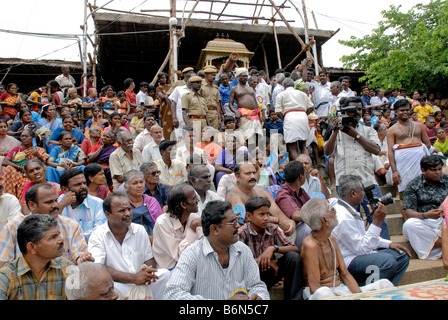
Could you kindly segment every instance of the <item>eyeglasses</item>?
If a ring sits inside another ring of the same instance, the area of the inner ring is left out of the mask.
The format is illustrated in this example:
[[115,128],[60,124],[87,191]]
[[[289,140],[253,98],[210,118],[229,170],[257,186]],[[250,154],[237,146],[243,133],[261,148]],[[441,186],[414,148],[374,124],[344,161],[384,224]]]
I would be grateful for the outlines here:
[[150,175],[154,177],[154,176],[159,175],[160,175],[161,171],[156,171],[149,173]]
[[239,220],[237,219],[233,220],[234,221],[227,223],[223,223],[226,225],[233,225],[235,227],[239,226],[241,224]]

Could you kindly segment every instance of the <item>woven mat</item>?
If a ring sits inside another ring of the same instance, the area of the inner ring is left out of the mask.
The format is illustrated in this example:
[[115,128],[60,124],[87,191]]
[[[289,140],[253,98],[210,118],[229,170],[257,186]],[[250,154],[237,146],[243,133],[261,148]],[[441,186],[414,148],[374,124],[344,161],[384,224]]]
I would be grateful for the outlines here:
[[330,298],[325,299],[328,300],[448,300],[448,283],[445,278],[434,280],[390,288],[369,292],[349,295]]

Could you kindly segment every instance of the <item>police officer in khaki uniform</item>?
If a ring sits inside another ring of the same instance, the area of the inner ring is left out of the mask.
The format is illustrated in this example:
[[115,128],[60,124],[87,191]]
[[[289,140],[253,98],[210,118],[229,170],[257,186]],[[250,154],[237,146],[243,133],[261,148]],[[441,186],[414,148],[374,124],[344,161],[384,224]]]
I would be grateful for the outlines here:
[[221,101],[221,97],[218,86],[214,82],[217,73],[217,69],[213,67],[204,67],[205,78],[202,83],[199,93],[205,99],[207,106],[210,122],[211,126],[217,130],[219,130],[221,126],[222,120],[221,109],[222,111]]
[[175,81],[167,93],[167,95],[170,95],[174,90],[177,86],[183,86],[186,84],[185,77],[188,73],[193,72],[194,72],[194,69],[191,67],[187,67],[182,70],[182,79]]
[[196,137],[200,137],[202,131],[206,126],[210,126],[210,120],[208,114],[209,112],[207,108],[206,100],[199,94],[202,84],[203,79],[199,76],[194,76],[189,79],[191,86],[192,92],[185,94],[182,98],[182,105],[184,120],[186,126],[191,126],[194,128]]

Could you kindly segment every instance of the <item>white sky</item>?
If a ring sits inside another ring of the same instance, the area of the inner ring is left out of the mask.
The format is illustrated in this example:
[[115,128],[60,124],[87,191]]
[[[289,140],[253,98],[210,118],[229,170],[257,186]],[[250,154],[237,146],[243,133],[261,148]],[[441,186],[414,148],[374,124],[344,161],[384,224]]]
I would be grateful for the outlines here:
[[[351,36],[362,37],[368,34],[382,18],[381,11],[389,9],[390,5],[397,5],[401,4],[405,12],[417,3],[429,3],[429,0],[398,0],[394,1],[378,0],[374,1],[356,0],[305,0],[308,11],[309,28],[314,30],[315,26],[310,11],[314,11],[319,29],[334,30],[341,28],[339,32],[322,47],[324,67],[343,67],[339,60],[342,56],[352,53],[353,49],[343,46],[337,42],[341,39],[348,40]],[[81,26],[84,19],[84,0],[15,0],[13,1],[2,1],[2,17],[0,21],[0,29],[18,31],[54,34],[82,34]],[[3,44],[0,48],[0,58],[7,58],[15,57],[30,59],[57,59],[71,61],[81,61],[79,46],[75,40],[63,40],[38,37],[24,36],[0,32],[0,38]],[[152,8],[160,3],[164,3],[163,8],[169,8],[169,0],[115,0],[106,7],[129,11],[135,7],[135,11]],[[296,13],[295,8],[288,9],[289,15],[282,11],[288,19],[297,20],[292,25],[296,27],[303,27],[302,21]],[[177,10],[183,10],[186,1],[177,0]],[[252,16],[253,8],[243,8],[243,15]],[[302,0],[294,0],[295,6],[302,10]],[[96,0],[98,7],[105,4],[111,0]],[[206,2],[199,10],[207,10],[211,4]],[[193,7],[194,2],[189,1],[186,9]],[[266,13],[260,16],[270,17],[271,13]],[[284,1],[274,0],[277,5]],[[90,23],[89,32],[94,30]],[[248,0],[237,0],[241,2],[248,2]],[[95,0],[89,0],[93,4]],[[177,18],[181,18],[180,13]]]

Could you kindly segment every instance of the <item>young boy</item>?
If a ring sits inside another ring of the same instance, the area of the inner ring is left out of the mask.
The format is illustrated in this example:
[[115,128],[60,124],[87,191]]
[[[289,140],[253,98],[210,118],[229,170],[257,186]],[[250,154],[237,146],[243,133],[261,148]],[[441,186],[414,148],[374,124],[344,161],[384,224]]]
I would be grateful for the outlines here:
[[433,145],[433,147],[439,149],[442,154],[447,157],[448,153],[448,139],[446,139],[446,133],[444,128],[440,127],[438,128],[436,128],[435,132],[437,139],[437,140]]
[[[270,202],[266,197],[253,197],[245,202],[246,218],[247,223],[242,226],[238,231],[240,241],[244,243],[250,248],[259,267],[261,280],[264,281],[269,289],[284,277],[284,300],[303,300],[302,296],[304,284],[301,262],[298,248],[282,234],[278,226],[269,223],[270,212],[269,214]],[[279,253],[283,255],[277,261],[275,253]]]
[[241,144],[242,145],[243,145],[245,141],[243,135],[240,130],[234,128],[236,127],[235,123],[235,118],[231,116],[225,116],[223,121],[224,125],[224,131],[219,133],[218,135],[217,142],[220,146],[224,148],[225,146],[226,136],[229,132],[229,134],[234,134],[239,140]]

